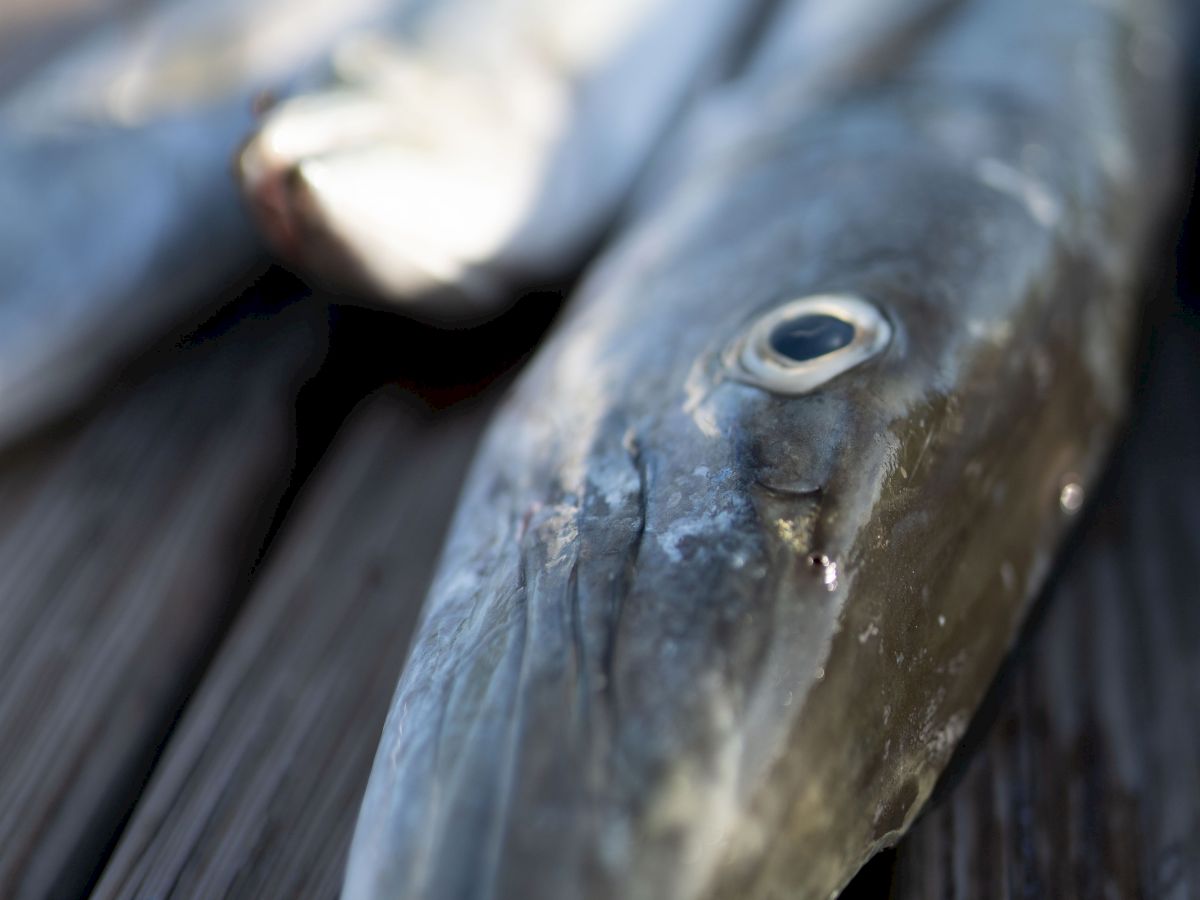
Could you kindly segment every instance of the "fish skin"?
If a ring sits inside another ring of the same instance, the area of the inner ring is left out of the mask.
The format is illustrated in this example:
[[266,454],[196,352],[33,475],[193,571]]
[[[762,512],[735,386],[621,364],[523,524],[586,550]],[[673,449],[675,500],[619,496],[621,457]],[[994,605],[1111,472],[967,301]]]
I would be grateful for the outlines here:
[[[1146,247],[1176,189],[1179,85],[1166,7],[1067,0],[968,0],[885,77],[844,92],[825,110],[788,107],[777,72],[725,110],[727,130],[713,152],[638,221],[592,271],[567,315],[498,413],[475,463],[386,723],[352,845],[344,892],[346,898],[829,898],[876,850],[897,840],[921,809],[1014,637],[1072,519],[1060,505],[1064,483],[1092,484],[1124,410],[1128,353]],[[773,395],[730,373],[728,349],[757,317],[787,299],[833,290],[867,297],[882,309],[895,332],[886,351],[804,396]]]
[[769,0],[580,0],[574,3],[522,0],[494,3],[461,0],[440,4],[399,31],[351,40],[334,55],[338,80],[331,88],[296,97],[273,110],[240,156],[240,181],[269,241],[286,258],[335,287],[431,320],[456,321],[486,317],[504,308],[513,284],[574,271],[612,218],[667,127],[700,89],[720,76]]
[[693,164],[703,166],[708,159],[723,152],[723,144],[737,145],[740,133],[728,123],[740,117],[739,106],[762,104],[763,85],[770,82],[774,104],[785,104],[793,117],[798,118],[806,111],[828,107],[834,98],[852,86],[876,78],[904,59],[935,23],[956,7],[961,0],[812,0],[781,4],[738,76],[708,92],[658,151],[631,202],[633,219],[658,205],[676,184],[689,178]]
[[69,135],[27,136],[8,131],[0,145],[0,263],[0,282],[6,286],[0,305],[0,443],[7,442],[63,412],[98,382],[111,365],[212,298],[205,291],[227,286],[252,259],[257,243],[227,176],[225,149],[250,123],[250,110],[222,108],[212,114],[144,126],[135,133],[119,128],[87,125]]
[[19,82],[48,58],[80,38],[107,18],[128,13],[129,0],[52,0],[46,3],[35,0],[15,0],[0,8],[0,95]]
[[165,3],[101,27],[46,64],[0,100],[0,318],[0,443],[7,442],[69,409],[119,363],[146,342],[194,316],[264,255],[230,173],[234,152],[254,126],[254,98],[265,89],[301,78],[308,67],[320,66],[336,33],[379,12],[379,0],[356,0],[330,12],[324,3],[218,1]]

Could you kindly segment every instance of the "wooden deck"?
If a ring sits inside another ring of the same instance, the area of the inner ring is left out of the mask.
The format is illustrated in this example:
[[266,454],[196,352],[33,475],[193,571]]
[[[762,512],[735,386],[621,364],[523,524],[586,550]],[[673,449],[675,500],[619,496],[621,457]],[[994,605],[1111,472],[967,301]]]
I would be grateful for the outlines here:
[[240,321],[219,338],[157,352],[137,374],[105,394],[84,420],[68,423],[8,452],[0,462],[0,801],[0,894],[31,897],[80,895],[101,868],[192,688],[227,629],[274,508],[285,491],[293,455],[292,402],[304,374],[320,356],[319,321],[303,308],[292,308],[267,321]]

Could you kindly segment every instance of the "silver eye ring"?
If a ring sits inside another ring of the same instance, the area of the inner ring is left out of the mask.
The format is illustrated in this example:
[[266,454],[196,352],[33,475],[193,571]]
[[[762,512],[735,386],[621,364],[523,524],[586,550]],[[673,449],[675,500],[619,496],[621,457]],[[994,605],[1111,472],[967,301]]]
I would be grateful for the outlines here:
[[729,362],[735,377],[777,393],[788,394],[805,394],[880,353],[891,340],[892,326],[875,305],[858,296],[847,294],[817,294],[789,301],[760,317],[732,347]]

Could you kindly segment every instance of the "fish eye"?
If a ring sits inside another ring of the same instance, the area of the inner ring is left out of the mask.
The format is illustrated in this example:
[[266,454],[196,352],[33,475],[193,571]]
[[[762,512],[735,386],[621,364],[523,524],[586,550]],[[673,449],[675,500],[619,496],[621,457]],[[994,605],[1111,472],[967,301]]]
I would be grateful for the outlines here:
[[860,297],[846,294],[820,294],[791,300],[761,316],[734,345],[730,361],[735,377],[777,393],[792,394],[808,393],[835,377],[875,356],[887,346],[893,334],[890,323],[874,304]]

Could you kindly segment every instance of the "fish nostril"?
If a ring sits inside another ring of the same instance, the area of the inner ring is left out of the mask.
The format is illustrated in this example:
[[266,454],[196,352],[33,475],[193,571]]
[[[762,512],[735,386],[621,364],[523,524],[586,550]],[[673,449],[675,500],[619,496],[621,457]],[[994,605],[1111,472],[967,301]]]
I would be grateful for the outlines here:
[[846,294],[820,294],[789,301],[761,316],[733,346],[726,359],[734,377],[776,393],[787,394],[807,393],[880,353],[891,341],[892,329],[888,320],[875,305],[860,297]]

